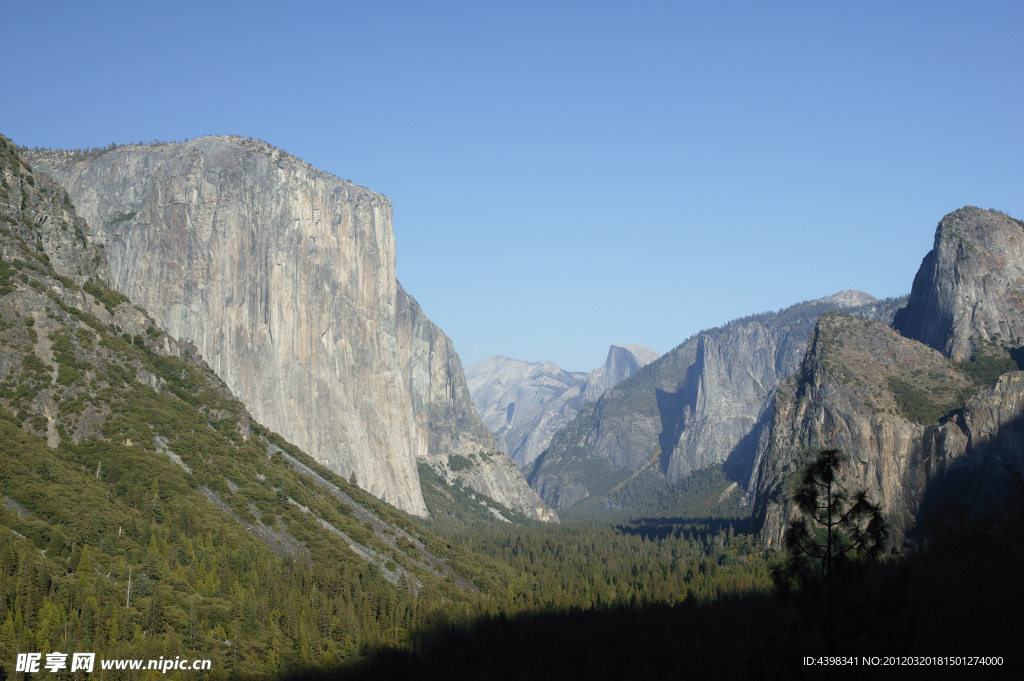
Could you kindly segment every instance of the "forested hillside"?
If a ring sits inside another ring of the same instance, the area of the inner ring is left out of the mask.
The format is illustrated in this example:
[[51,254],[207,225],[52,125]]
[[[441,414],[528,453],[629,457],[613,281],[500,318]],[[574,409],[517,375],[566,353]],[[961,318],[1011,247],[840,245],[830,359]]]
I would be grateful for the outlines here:
[[272,676],[289,669],[336,664],[382,644],[406,645],[421,627],[479,611],[481,590],[491,591],[508,569],[449,545],[329,471],[256,422],[190,348],[171,339],[126,298],[106,287],[104,252],[88,243],[66,192],[28,167],[9,140],[0,139],[2,189],[0,287],[0,564],[0,667],[11,662],[16,651],[80,650],[106,657],[191,657],[213,659],[213,678]]

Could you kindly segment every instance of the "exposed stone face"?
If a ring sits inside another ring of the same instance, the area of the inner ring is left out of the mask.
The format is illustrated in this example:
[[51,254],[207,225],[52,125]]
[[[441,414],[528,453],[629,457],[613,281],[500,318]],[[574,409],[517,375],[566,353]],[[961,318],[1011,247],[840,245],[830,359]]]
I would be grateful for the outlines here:
[[632,376],[641,368],[658,359],[658,353],[642,345],[632,344],[624,346],[612,345],[604,364],[591,372],[586,383],[584,395],[587,402],[596,401],[604,392]]
[[1002,213],[966,206],[944,217],[937,227],[934,246],[924,259],[915,279],[907,306],[897,314],[893,325],[906,336],[921,341],[956,361],[969,359],[986,340],[1016,346],[1024,345],[1024,224]]
[[1024,224],[999,212],[967,207],[945,216],[937,227],[934,246],[921,263],[907,306],[897,312],[892,323],[902,336],[879,325],[858,320],[823,317],[805,359],[800,380],[790,379],[777,391],[772,426],[760,443],[757,465],[750,486],[753,500],[765,516],[763,539],[777,545],[794,510],[785,493],[785,479],[820,448],[838,447],[852,457],[843,478],[849,486],[868,490],[882,504],[894,527],[890,543],[898,547],[906,535],[966,524],[976,528],[997,531],[1018,518],[1024,496],[1020,482],[1024,460],[1024,373],[1010,372],[963,403],[965,396],[976,390],[958,363],[980,353],[1005,358],[1006,349],[1024,344]]
[[468,367],[466,376],[473,398],[481,417],[494,436],[499,449],[504,449],[521,469],[527,469],[547,446],[552,434],[571,420],[583,403],[582,393],[586,382],[586,374],[561,370],[552,362],[532,363],[499,356],[486,359]]
[[918,518],[923,534],[930,534],[952,529],[977,530],[1005,535],[1019,531],[1020,518],[1024,509],[1024,485],[1020,482],[1024,474],[1024,372],[1010,372],[1002,376],[995,385],[983,390],[967,401],[962,416],[941,426],[933,426],[926,431],[922,450],[923,474],[928,484]]
[[570,422],[584,405],[595,400],[609,388],[634,374],[642,367],[658,358],[657,353],[641,345],[611,345],[605,364],[589,373],[564,371],[552,362],[530,363],[501,356],[488,358],[469,367],[466,376],[475,403],[486,425],[494,435],[500,448],[504,448],[522,470],[528,470],[549,444],[553,434]]
[[[879,301],[861,292],[845,291],[825,299],[796,305],[781,311],[751,316],[695,335],[632,378],[607,391],[596,404],[585,409],[556,436],[529,476],[532,485],[548,503],[560,508],[605,490],[598,486],[612,483],[657,461],[668,480],[676,481],[702,468],[721,463],[729,476],[742,481],[750,478],[759,437],[772,412],[772,400],[779,381],[797,371],[817,316],[840,306],[867,317],[888,319],[902,301]],[[602,466],[623,472],[617,479]]]
[[956,366],[932,348],[903,337],[883,323],[830,313],[819,318],[799,375],[786,380],[777,390],[773,418],[749,486],[756,506],[762,507],[765,515],[763,538],[776,547],[794,511],[784,481],[823,448],[840,448],[850,459],[843,473],[843,482],[851,489],[868,489],[875,502],[881,502],[892,525],[891,543],[899,547],[906,533],[914,527],[924,489],[922,439],[929,424],[914,420],[896,393],[922,396],[931,401],[932,413],[945,414],[959,407],[961,395],[973,386]]
[[[424,316],[418,303],[399,286],[399,327],[401,336],[410,339],[406,364],[417,427],[428,436],[428,454],[423,458],[445,481],[460,480],[463,484],[528,517],[546,521],[558,521],[557,516],[528,485],[522,474],[509,457],[497,451],[492,436],[474,408],[462,366],[449,338]],[[449,458],[456,455],[466,457],[473,465],[450,471]]]
[[[54,175],[67,189],[90,226],[89,237],[105,247],[114,287],[148,310],[171,335],[191,342],[256,418],[344,476],[354,475],[361,487],[413,514],[426,515],[415,461],[456,451],[493,448],[483,426],[464,428],[474,413],[450,342],[400,289],[395,274],[395,246],[391,223],[392,208],[389,199],[318,170],[260,141],[214,136],[181,144],[123,147],[86,159],[64,154],[37,154],[32,160],[41,169]],[[459,427],[441,422],[446,417],[460,420]]]
[[[221,398],[228,389],[211,373],[190,344],[178,342],[155,327],[152,318],[125,298],[96,283],[109,281],[110,272],[102,249],[88,240],[85,221],[77,213],[65,189],[41,173],[32,171],[12,142],[0,134],[0,314],[0,383],[19,386],[19,390],[6,389],[0,405],[12,414],[22,414],[22,429],[45,438],[52,449],[67,441],[77,444],[92,436],[100,435],[120,390],[110,375],[112,369],[162,393],[166,382],[120,352],[115,343],[96,332],[115,328],[133,338],[132,347],[145,347],[155,355],[180,358],[196,366],[211,379],[202,386]],[[246,439],[251,435],[248,414],[239,414],[239,433]]]
[[[968,399],[962,411],[957,411],[963,395],[974,387],[958,366],[933,349],[903,337],[884,325],[859,319],[823,315],[806,355],[800,377],[789,378],[777,391],[773,422],[762,443],[762,454],[750,486],[755,507],[764,514],[763,538],[770,546],[778,546],[795,509],[788,497],[786,482],[822,448],[840,448],[849,458],[840,480],[850,489],[866,489],[875,502],[880,502],[891,525],[890,545],[899,548],[908,535],[939,526],[951,517],[991,528],[1009,522],[1013,512],[1007,501],[1020,502],[1019,476],[1024,465],[1024,373],[1013,371]],[[911,385],[934,402],[935,411],[951,415],[940,424],[910,418],[896,393],[908,394],[905,385]]]
[[666,441],[673,444],[668,461],[667,475],[673,482],[710,465],[724,462],[723,454],[748,461],[753,458],[753,446],[756,436],[751,436],[780,378],[794,373],[798,360],[795,351],[801,340],[788,333],[778,334],[760,321],[737,326],[725,335],[702,334],[697,340],[696,357],[689,374],[690,378],[677,398],[682,404],[681,417],[674,433]]

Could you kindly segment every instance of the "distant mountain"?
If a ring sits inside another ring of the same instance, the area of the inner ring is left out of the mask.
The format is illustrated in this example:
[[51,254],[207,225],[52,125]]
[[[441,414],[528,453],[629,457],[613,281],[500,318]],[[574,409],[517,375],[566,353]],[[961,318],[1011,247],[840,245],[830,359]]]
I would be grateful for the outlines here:
[[555,508],[567,508],[591,496],[619,488],[646,470],[665,480],[675,483],[697,471],[721,464],[728,478],[745,485],[751,474],[759,436],[771,416],[774,391],[780,380],[796,372],[818,316],[838,308],[866,318],[889,320],[904,299],[877,300],[862,292],[844,291],[827,298],[797,304],[786,309],[749,316],[697,334],[607,392],[598,401],[583,408],[577,416],[553,437],[550,445],[527,475],[531,485]]
[[591,372],[586,382],[584,396],[587,402],[594,402],[606,391],[632,376],[645,366],[658,359],[660,354],[642,345],[632,344],[624,346],[612,345],[609,350],[605,363]]
[[527,470],[548,445],[553,434],[570,421],[586,403],[594,401],[609,388],[624,380],[658,357],[656,352],[641,345],[611,346],[605,364],[589,373],[564,371],[552,362],[531,363],[500,356],[488,358],[467,368],[466,377],[472,397],[483,420],[494,436],[499,449],[503,448],[521,469]]
[[468,486],[534,518],[554,517],[508,458],[496,452],[491,435],[476,414],[453,343],[426,316],[396,280],[391,202],[385,197],[321,171],[263,142],[221,135],[177,144],[131,145],[96,153],[34,152],[29,159],[37,168],[53,175],[66,188],[87,223],[85,238],[105,249],[113,288],[145,307],[171,336],[191,344],[257,418],[304,449],[320,462],[379,497],[417,516],[427,515],[417,465],[424,462],[445,480],[461,479]]
[[763,539],[777,547],[794,510],[785,493],[787,482],[810,456],[822,448],[840,448],[851,458],[842,480],[850,487],[866,489],[876,502],[881,502],[892,525],[891,543],[895,549],[923,534],[953,529],[1016,532],[1024,505],[1024,455],[1024,374],[1018,371],[1024,333],[1024,223],[997,212],[968,207],[945,216],[937,228],[934,249],[924,258],[906,306],[896,313],[893,328],[853,317],[829,315],[820,318],[799,372],[778,387],[772,424],[762,441],[750,487],[754,505],[763,521]]

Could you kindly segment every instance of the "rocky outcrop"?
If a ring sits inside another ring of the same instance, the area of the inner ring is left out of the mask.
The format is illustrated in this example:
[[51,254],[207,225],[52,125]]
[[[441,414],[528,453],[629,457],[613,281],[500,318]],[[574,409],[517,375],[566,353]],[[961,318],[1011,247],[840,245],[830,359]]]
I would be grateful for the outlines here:
[[617,485],[637,471],[657,464],[664,476],[674,482],[710,465],[723,464],[727,475],[744,483],[751,474],[761,430],[771,417],[773,393],[779,381],[798,369],[817,316],[840,307],[865,317],[889,319],[902,300],[879,301],[861,292],[847,291],[825,299],[798,304],[783,310],[748,317],[699,333],[603,395],[599,401],[585,409],[555,437],[530,474],[530,483],[548,503],[560,508]]
[[[125,499],[149,499],[151,531],[215,528],[218,538],[274,570],[295,559],[340,584],[350,557],[373,564],[386,581],[418,592],[424,581],[442,579],[455,590],[481,591],[425,547],[437,539],[319,465],[295,447],[251,420],[249,413],[191,347],[168,336],[146,312],[100,281],[109,274],[103,250],[85,238],[82,221],[64,190],[24,163],[16,146],[0,134],[0,436],[4,485],[2,507],[35,523],[33,537],[44,545],[29,550],[45,556],[55,535],[63,546],[92,544],[91,560],[108,562],[114,543],[94,541],[98,535],[121,538],[120,550],[146,551],[145,539],[127,529]],[[134,573],[140,585],[160,569],[151,562]],[[187,519],[177,516],[172,509],[188,509]],[[144,588],[132,594],[146,600]]]
[[642,345],[632,344],[624,346],[611,345],[605,363],[592,371],[587,380],[584,395],[587,402],[596,401],[604,392],[632,376],[643,367],[658,359],[658,353]]
[[1024,223],[999,212],[966,207],[944,217],[937,227],[933,249],[926,255],[916,276],[907,306],[896,315],[894,325],[903,335],[923,342],[956,361],[970,359],[986,341],[1017,347],[1024,344]]
[[900,548],[908,537],[930,533],[952,521],[995,531],[1007,527],[1024,497],[1020,481],[1024,460],[1024,372],[1010,372],[964,401],[978,387],[958,366],[933,349],[903,337],[884,325],[850,317],[822,316],[799,377],[788,379],[777,391],[773,422],[763,442],[763,455],[750,486],[754,505],[764,519],[762,537],[769,546],[779,546],[794,509],[786,487],[804,464],[823,448],[840,448],[848,458],[841,480],[848,489],[864,489],[882,507],[891,525],[890,546]]
[[488,358],[469,367],[466,376],[475,403],[484,422],[493,434],[500,448],[504,448],[522,470],[528,470],[548,445],[553,434],[568,423],[586,403],[594,401],[609,388],[631,376],[658,357],[657,353],[642,345],[611,346],[605,364],[588,374],[564,371],[552,362],[531,363],[500,356]]
[[[449,342],[401,289],[395,276],[395,248],[389,199],[315,169],[266,143],[234,137],[212,137],[179,144],[122,147],[96,155],[37,153],[32,162],[64,184],[90,228],[86,236],[105,248],[114,287],[144,307],[176,338],[189,341],[257,418],[345,477],[353,476],[368,491],[415,515],[427,514],[419,484],[416,460],[447,456],[451,452],[493,450],[492,440],[482,426],[464,427],[474,418],[458,359]],[[520,489],[505,497],[513,506]]]
[[760,443],[757,465],[750,484],[752,500],[764,520],[763,539],[777,546],[794,511],[786,486],[802,464],[822,448],[840,448],[850,457],[842,478],[850,488],[865,489],[882,505],[892,525],[890,544],[898,548],[907,538],[957,527],[1001,531],[1017,520],[1024,501],[1021,478],[1024,467],[1024,377],[1012,359],[1024,335],[1024,225],[1001,213],[968,207],[947,215],[938,225],[934,247],[921,264],[907,306],[896,313],[893,325],[903,336],[882,325],[831,315],[822,317],[799,374],[777,389],[772,426]]
[[850,489],[868,489],[876,503],[881,503],[893,527],[890,541],[899,547],[906,533],[914,527],[924,491],[925,463],[922,441],[927,427],[959,408],[974,384],[952,363],[932,348],[905,338],[883,323],[830,313],[820,318],[798,375],[787,380],[776,392],[773,417],[750,485],[755,506],[764,516],[763,537],[769,545],[779,545],[782,533],[794,511],[784,482],[820,449],[837,448],[850,458],[842,480]]
[[564,371],[552,362],[532,363],[497,355],[467,367],[466,376],[472,396],[481,417],[494,436],[498,448],[506,451],[521,469],[527,469],[547,446],[552,434],[571,420],[583,404],[582,392],[586,383],[586,373]]
[[[449,338],[423,314],[419,304],[399,286],[399,322],[400,336],[407,338],[409,353],[405,361],[417,427],[428,436],[427,454],[419,459],[432,467],[441,479],[453,484],[457,479],[467,487],[483,494],[503,505],[534,519],[557,522],[557,516],[528,485],[522,474],[510,458],[497,450],[490,433],[474,407],[462,366]],[[452,457],[457,457],[461,465],[452,466]]]
[[917,516],[921,534],[927,536],[949,531],[980,531],[997,535],[1017,534],[1024,503],[1024,373],[1012,372],[1004,375],[993,385],[979,392],[967,401],[962,414],[940,426],[933,426],[926,431],[922,445],[922,467],[920,484],[927,484]]

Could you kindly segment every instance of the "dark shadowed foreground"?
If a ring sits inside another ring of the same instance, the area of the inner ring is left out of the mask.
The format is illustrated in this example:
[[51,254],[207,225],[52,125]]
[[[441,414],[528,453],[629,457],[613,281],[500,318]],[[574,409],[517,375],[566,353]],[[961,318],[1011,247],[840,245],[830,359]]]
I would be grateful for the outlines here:
[[[1024,602],[1017,566],[1024,554],[1021,541],[995,541],[959,537],[937,542],[927,551],[874,568],[859,589],[869,607],[843,612],[836,649],[828,651],[820,631],[791,603],[769,595],[730,595],[703,606],[690,600],[678,606],[646,605],[599,610],[543,613],[482,619],[465,628],[430,631],[416,651],[380,650],[358,665],[291,676],[288,681],[322,679],[583,679],[768,678],[1018,678],[1021,670],[1020,631],[1014,621]],[[1002,658],[1002,665],[960,664],[910,666],[904,656],[973,656]],[[855,663],[840,667],[805,664],[805,656],[854,656]],[[866,658],[880,658],[873,667]]]

